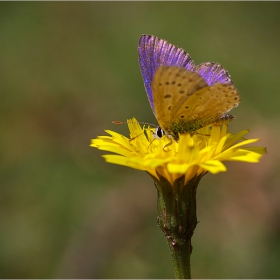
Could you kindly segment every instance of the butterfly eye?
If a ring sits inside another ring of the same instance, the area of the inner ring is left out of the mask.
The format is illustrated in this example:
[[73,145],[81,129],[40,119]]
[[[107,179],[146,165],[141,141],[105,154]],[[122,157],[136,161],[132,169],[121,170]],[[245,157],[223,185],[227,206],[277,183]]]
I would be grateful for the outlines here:
[[160,127],[157,127],[155,132],[154,133],[156,137],[161,138],[163,138],[161,137],[166,134],[165,133]]

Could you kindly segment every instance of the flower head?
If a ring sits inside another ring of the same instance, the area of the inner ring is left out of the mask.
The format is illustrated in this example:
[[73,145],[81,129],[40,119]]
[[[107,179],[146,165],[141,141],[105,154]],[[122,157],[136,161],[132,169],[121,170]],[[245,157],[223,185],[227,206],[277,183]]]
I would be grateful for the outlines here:
[[187,133],[179,136],[178,141],[174,141],[173,138],[166,135],[158,139],[153,136],[153,129],[141,127],[135,118],[127,121],[130,132],[130,138],[109,130],[105,131],[111,136],[100,136],[96,139],[93,139],[90,146],[93,147],[115,153],[103,156],[107,162],[126,166],[137,169],[146,171],[152,176],[158,180],[160,176],[165,178],[172,184],[180,177],[185,176],[185,183],[194,177],[203,175],[208,172],[215,174],[221,172],[225,172],[226,168],[222,161],[239,161],[255,163],[261,158],[262,154],[266,153],[266,149],[261,147],[244,147],[245,145],[253,143],[260,139],[245,139],[242,137],[250,131],[245,129],[237,134],[228,133],[226,123],[219,126],[210,126],[203,128],[192,134]]

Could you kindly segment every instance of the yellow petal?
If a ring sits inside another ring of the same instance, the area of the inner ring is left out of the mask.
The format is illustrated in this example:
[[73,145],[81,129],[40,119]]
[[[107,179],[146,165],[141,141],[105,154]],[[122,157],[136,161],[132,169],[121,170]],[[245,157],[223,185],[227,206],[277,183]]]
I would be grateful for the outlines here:
[[199,166],[210,172],[214,174],[216,174],[220,172],[225,172],[227,170],[224,164],[221,162],[217,160],[210,160],[204,163],[200,163]]

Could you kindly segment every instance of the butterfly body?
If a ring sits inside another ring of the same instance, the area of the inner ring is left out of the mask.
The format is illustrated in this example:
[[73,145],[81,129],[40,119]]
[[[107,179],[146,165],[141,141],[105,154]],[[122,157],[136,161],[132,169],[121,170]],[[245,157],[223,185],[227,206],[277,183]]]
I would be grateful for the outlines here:
[[196,67],[188,54],[183,50],[165,41],[154,36],[146,35],[142,35],[139,44],[139,63],[150,104],[160,126],[167,135],[171,135],[176,141],[180,134],[188,132],[192,133],[199,129],[212,124],[217,124],[231,120],[235,117],[226,113],[238,105],[240,101],[240,97],[227,72],[220,64],[207,62],[203,63]]

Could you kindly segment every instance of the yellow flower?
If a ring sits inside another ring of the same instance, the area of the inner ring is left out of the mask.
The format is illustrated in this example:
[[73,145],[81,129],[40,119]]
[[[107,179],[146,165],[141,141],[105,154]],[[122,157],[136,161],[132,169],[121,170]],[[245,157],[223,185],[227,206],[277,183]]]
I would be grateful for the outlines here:
[[221,172],[225,172],[226,168],[222,161],[239,161],[255,163],[261,158],[262,154],[266,153],[266,149],[261,147],[244,147],[244,145],[251,144],[260,139],[252,139],[246,140],[242,137],[250,131],[245,129],[237,134],[228,133],[226,123],[219,126],[210,126],[199,130],[194,134],[184,134],[179,136],[178,142],[167,136],[157,139],[153,135],[153,129],[141,127],[135,118],[127,121],[130,132],[130,138],[109,130],[105,131],[111,136],[99,136],[97,139],[93,139],[90,146],[103,150],[115,153],[103,156],[107,162],[126,166],[137,169],[146,171],[155,178],[163,177],[167,179],[172,185],[175,180],[185,175],[185,183],[196,176],[199,177],[208,172],[215,174]]

